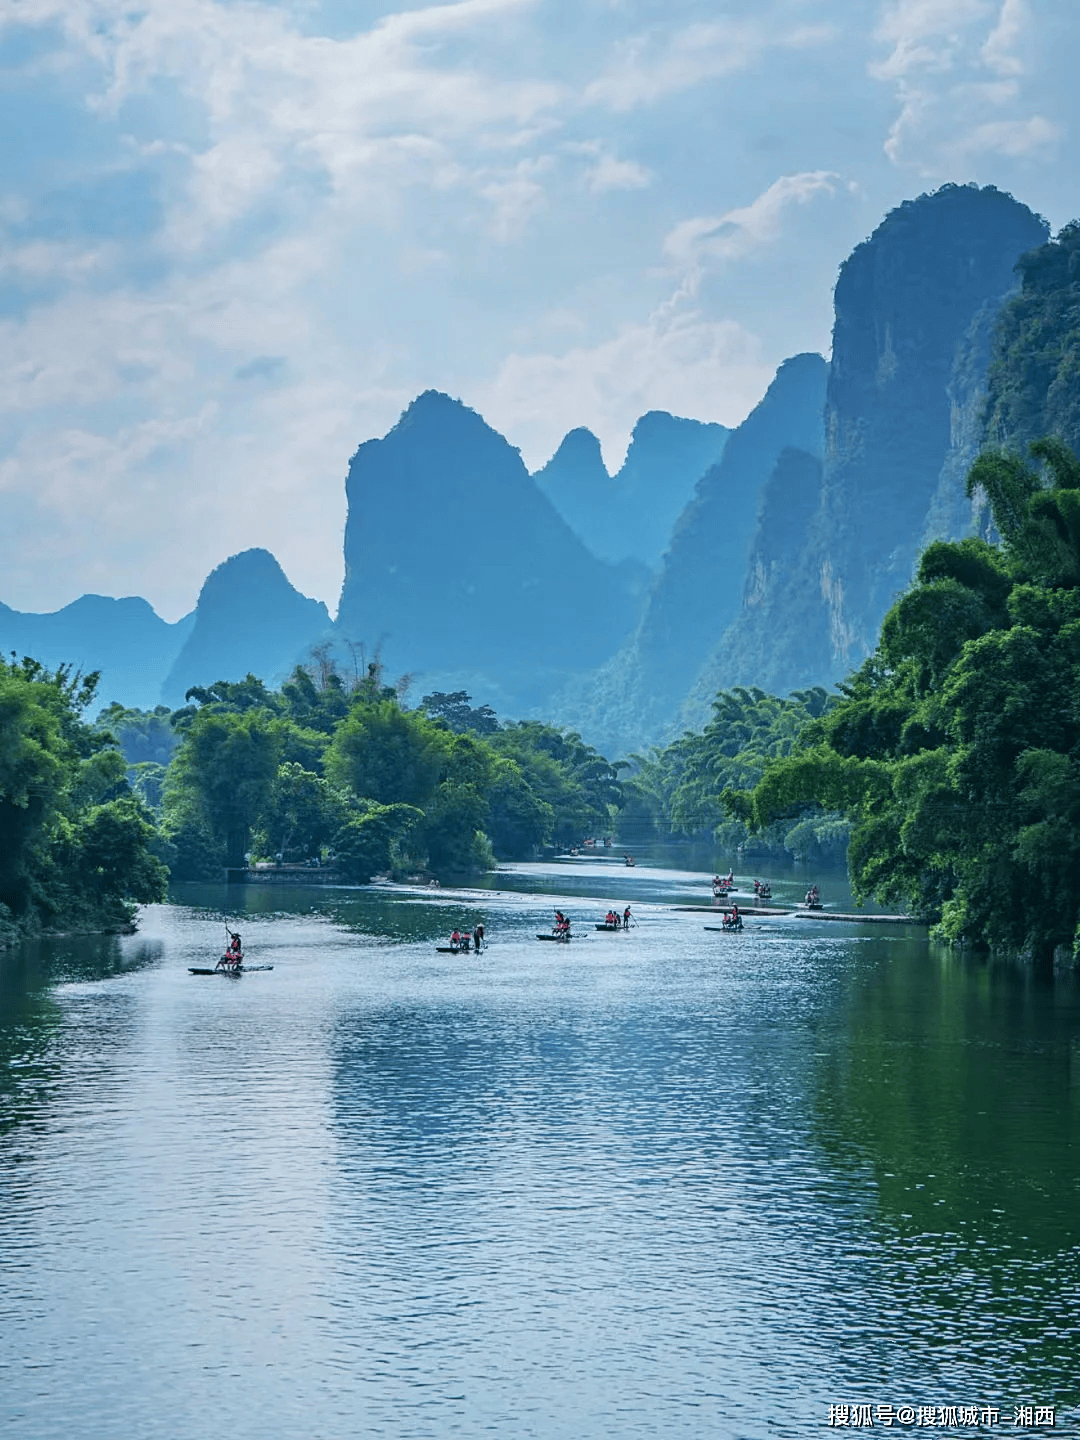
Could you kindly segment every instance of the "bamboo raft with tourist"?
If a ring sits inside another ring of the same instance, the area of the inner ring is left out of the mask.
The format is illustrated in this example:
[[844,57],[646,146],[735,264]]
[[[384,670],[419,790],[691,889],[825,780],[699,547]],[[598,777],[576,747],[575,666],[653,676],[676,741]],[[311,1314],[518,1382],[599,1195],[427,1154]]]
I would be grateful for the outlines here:
[[631,914],[631,908],[628,904],[621,914],[614,907],[610,907],[603,922],[594,922],[594,929],[599,932],[615,932],[629,929],[634,923]]
[[471,933],[468,927],[457,927],[452,931],[448,945],[436,945],[436,953],[447,954],[479,953],[487,947],[484,924],[479,921]]
[[549,941],[563,943],[569,943],[572,937],[571,932],[571,920],[560,910],[556,908],[554,924],[550,933],[537,933],[536,938],[542,941]]
[[223,975],[234,976],[255,971],[270,971],[275,967],[271,964],[245,964],[241,934],[237,932],[231,932],[226,925],[226,932],[229,937],[228,945],[214,966],[188,966],[189,973],[200,976],[209,975]]

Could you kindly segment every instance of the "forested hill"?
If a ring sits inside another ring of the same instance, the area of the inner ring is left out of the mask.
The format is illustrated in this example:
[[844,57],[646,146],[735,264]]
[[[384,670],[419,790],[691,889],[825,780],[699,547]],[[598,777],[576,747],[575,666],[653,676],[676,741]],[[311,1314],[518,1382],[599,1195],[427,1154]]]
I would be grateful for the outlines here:
[[761,492],[780,456],[792,446],[820,454],[826,366],[821,356],[805,354],[784,361],[763,399],[728,439],[721,459],[702,476],[678,524],[636,630],[618,654],[584,682],[568,688],[556,699],[555,718],[576,728],[609,753],[622,753],[668,736],[696,672],[738,610],[744,588],[747,558]]
[[[323,643],[340,658],[381,655],[392,675],[411,673],[423,690],[466,690],[506,715],[530,715],[577,728],[589,742],[616,754],[706,723],[715,691],[741,682],[783,691],[837,681],[872,648],[882,616],[910,579],[928,541],[985,532],[985,503],[964,494],[963,478],[978,449],[991,353],[990,434],[1013,444],[1046,432],[1073,439],[1078,428],[1075,328],[1078,236],[1073,226],[1047,246],[1045,224],[1026,207],[991,187],[947,186],[892,211],[840,268],[831,363],[810,354],[784,362],[765,398],[735,432],[653,411],[639,419],[622,471],[609,477],[593,435],[574,430],[537,481],[512,445],[462,403],[430,390],[416,399],[386,436],[362,443],[349,468],[344,588],[334,626],[324,606],[297,593],[267,552],[243,552],[212,572],[193,617],[168,627],[142,601],[86,597],[53,616],[19,615],[0,606],[0,649],[102,671],[102,700],[178,704],[189,687],[257,672],[276,682]],[[693,484],[694,491],[667,540],[671,509]],[[576,535],[549,496],[575,512]]]
[[275,558],[265,549],[252,549],[231,557],[211,572],[201,589],[191,631],[162,684],[161,699],[170,706],[182,706],[188,687],[210,683],[209,677],[241,680],[249,671],[266,676],[272,683],[286,678],[300,657],[331,634],[331,619],[324,603],[302,596],[288,580]]
[[1073,449],[1080,452],[1080,220],[1065,226],[1054,241],[1040,246],[1021,258],[1017,268],[1022,281],[1021,292],[1005,306],[995,334],[989,380],[984,439],[989,445],[1006,447],[1022,453],[1028,444],[1046,435],[1057,436]]

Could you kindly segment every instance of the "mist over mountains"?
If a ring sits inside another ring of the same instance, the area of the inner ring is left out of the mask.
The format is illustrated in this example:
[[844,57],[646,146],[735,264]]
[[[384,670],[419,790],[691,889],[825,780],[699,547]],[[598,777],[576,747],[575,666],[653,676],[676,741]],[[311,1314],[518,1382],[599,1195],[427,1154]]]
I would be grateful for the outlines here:
[[[893,210],[843,265],[836,285],[832,357],[802,354],[784,361],[761,402],[735,430],[652,411],[637,421],[623,467],[612,476],[591,431],[572,429],[547,464],[531,476],[514,446],[460,401],[431,390],[417,397],[386,436],[360,444],[348,467],[344,583],[336,621],[322,603],[298,594],[268,551],[250,549],[213,570],[191,615],[169,626],[142,600],[86,596],[52,615],[24,615],[0,605],[0,649],[104,671],[100,699],[145,707],[182,704],[188,688],[254,673],[276,683],[320,644],[347,666],[380,658],[388,681],[408,673],[415,692],[464,689],[505,717],[537,716],[574,727],[607,754],[626,753],[703,723],[717,688],[752,683],[777,692],[838,681],[871,650],[884,612],[909,582],[919,553],[930,539],[978,532],[986,517],[964,493],[966,471],[986,436],[986,402],[1002,305],[1017,291],[1017,263],[1047,240],[1046,224],[1023,205],[991,187],[949,186]],[[997,433],[1036,423],[998,377],[992,399]]]

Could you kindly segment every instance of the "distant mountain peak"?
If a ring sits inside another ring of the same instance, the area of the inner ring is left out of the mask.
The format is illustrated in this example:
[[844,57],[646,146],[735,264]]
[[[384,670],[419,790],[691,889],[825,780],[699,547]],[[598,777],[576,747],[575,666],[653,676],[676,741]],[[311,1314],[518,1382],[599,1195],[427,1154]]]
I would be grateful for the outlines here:
[[324,603],[303,596],[288,579],[276,558],[264,548],[251,548],[229,557],[211,571],[200,591],[193,628],[164,681],[161,696],[168,704],[182,704],[185,692],[191,685],[208,685],[219,679],[238,680],[251,670],[270,684],[284,678],[310,647],[330,632],[330,620]]
[[470,430],[495,433],[479,413],[460,400],[436,389],[428,389],[417,396],[405,409],[390,433],[405,432],[417,429],[430,429],[442,431],[450,429],[459,434]]
[[255,583],[261,586],[269,585],[293,589],[276,557],[265,548],[254,547],[230,556],[215,567],[206,578],[201,589],[198,602],[200,606],[224,593],[233,593],[238,584]]
[[[566,434],[552,458],[547,464],[571,464],[575,466],[599,466],[607,473],[603,460],[600,441],[592,431],[585,427],[577,427]],[[545,472],[542,470],[537,473],[537,478]]]
[[654,410],[643,414],[635,424],[624,463],[615,476],[608,474],[597,437],[584,426],[569,431],[550,461],[534,477],[575,533],[594,553],[613,564],[629,558],[652,568],[658,564],[676,520],[693,494],[696,482],[720,457],[729,432],[723,425],[673,416],[668,411]]

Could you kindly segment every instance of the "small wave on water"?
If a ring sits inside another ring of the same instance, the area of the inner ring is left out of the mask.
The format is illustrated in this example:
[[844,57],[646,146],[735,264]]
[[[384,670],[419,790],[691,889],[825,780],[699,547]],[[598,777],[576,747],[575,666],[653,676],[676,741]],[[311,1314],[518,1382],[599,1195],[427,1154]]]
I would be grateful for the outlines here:
[[[1041,988],[1017,972],[970,965],[913,937],[782,930],[725,937],[648,896],[649,875],[602,898],[633,901],[638,929],[555,947],[534,940],[551,923],[550,895],[534,889],[489,896],[261,893],[242,902],[245,949],[275,969],[231,978],[190,976],[220,945],[222,895],[149,910],[139,935],[81,955],[78,942],[6,977],[0,1026],[0,1417],[15,1440],[248,1437],[574,1437],[798,1437],[826,1427],[830,1403],[999,1405],[1056,1404],[1059,1431],[1077,1400],[1076,1047],[1077,994],[1071,980]],[[434,945],[455,924],[483,918],[492,945],[479,956],[438,955]],[[577,925],[593,917],[594,897],[567,883]]]

